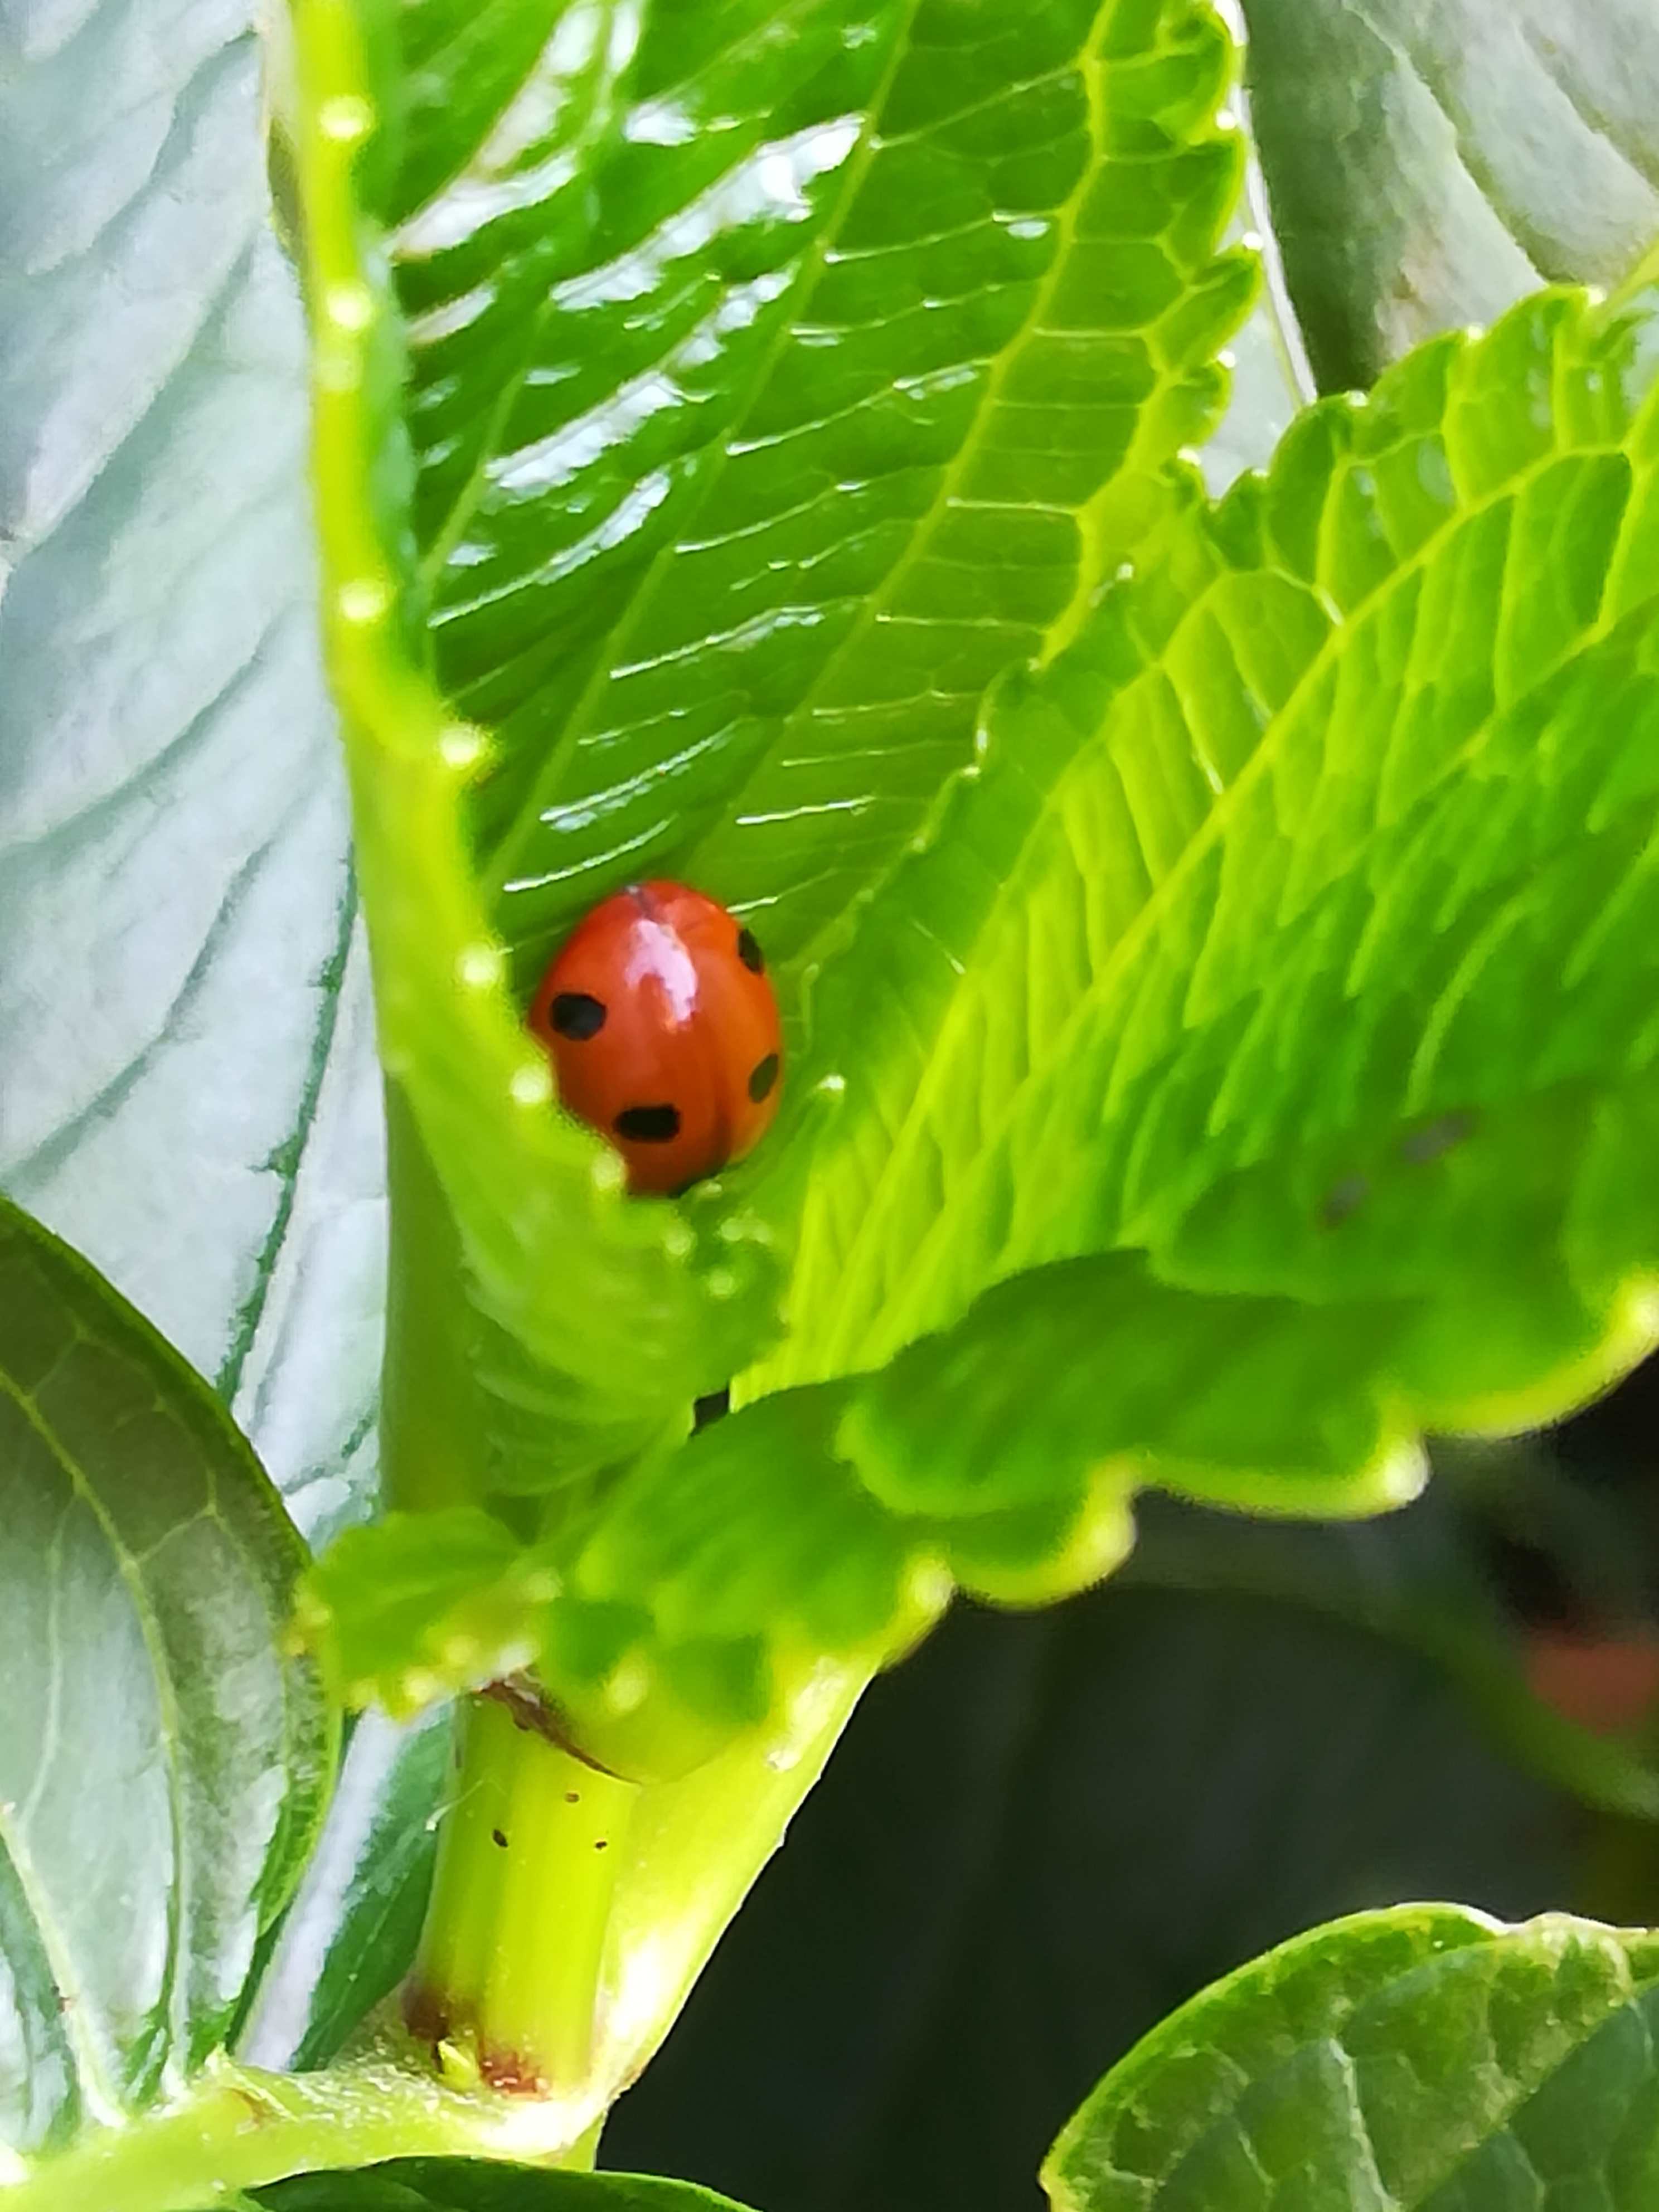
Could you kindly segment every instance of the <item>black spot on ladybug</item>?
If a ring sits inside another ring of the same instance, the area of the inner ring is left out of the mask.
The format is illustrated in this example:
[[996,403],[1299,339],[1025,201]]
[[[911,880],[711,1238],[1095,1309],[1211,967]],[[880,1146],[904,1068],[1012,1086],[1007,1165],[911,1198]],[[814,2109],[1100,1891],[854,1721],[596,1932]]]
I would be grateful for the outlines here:
[[593,1846],[596,1850],[601,1851],[608,1848],[608,1839],[601,1838],[596,1840]]
[[759,1061],[751,1071],[748,1082],[749,1095],[752,1102],[759,1103],[768,1097],[775,1085],[779,1071],[779,1059],[777,1054],[769,1054]]
[[763,954],[757,940],[750,930],[744,927],[739,932],[737,942],[738,953],[742,963],[753,973],[759,975],[763,973],[765,965]]
[[507,1848],[507,1839],[506,1833],[497,1826],[491,1831],[493,1843],[498,1847],[503,1849]]
[[585,993],[565,992],[555,995],[550,1006],[550,1024],[556,1033],[574,1041],[585,1042],[595,1036],[605,1024],[607,1010],[604,1002]]
[[565,1802],[568,1804],[574,1805],[580,1803],[580,1792],[574,1790],[565,1792]]
[[672,1141],[679,1133],[681,1119],[678,1109],[671,1103],[628,1107],[616,1115],[613,1126],[618,1135],[635,1141],[653,1143]]

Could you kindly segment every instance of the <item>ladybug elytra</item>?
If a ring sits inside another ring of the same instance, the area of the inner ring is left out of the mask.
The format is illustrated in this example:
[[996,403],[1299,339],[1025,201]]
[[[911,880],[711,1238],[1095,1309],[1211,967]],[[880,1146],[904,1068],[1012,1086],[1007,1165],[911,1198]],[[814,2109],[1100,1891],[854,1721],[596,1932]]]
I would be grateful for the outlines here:
[[562,1105],[609,1139],[627,1163],[629,1188],[636,1193],[674,1193],[749,1152],[777,1109],[782,1042],[775,1000],[755,936],[720,903],[679,884],[659,880],[627,887],[592,909],[554,958],[532,1003],[529,1025],[551,1053]]

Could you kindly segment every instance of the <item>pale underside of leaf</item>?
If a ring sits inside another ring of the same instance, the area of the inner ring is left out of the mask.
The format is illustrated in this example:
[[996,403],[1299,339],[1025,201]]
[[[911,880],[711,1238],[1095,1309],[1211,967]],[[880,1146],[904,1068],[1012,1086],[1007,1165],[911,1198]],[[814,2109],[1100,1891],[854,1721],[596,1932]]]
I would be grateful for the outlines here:
[[163,37],[144,9],[33,11],[22,63],[1,89],[0,516],[7,568],[0,607],[0,784],[7,823],[0,850],[0,1016],[9,1062],[0,1106],[0,1178],[84,1250],[232,1397],[278,1480],[307,1520],[349,1511],[370,1480],[384,1211],[371,1035],[361,993],[340,1012],[353,911],[343,789],[317,647],[309,509],[303,487],[302,336],[296,289],[268,227],[258,125],[258,48],[251,31],[218,9],[192,3],[173,9]]
[[1543,281],[1617,284],[1659,230],[1659,36],[1644,0],[1521,0],[1498,10],[1466,0],[1423,9],[1399,0],[1243,0],[1249,27],[1251,109],[1272,194],[1273,216],[1315,366],[1325,390],[1368,383],[1388,362],[1440,331],[1490,320]]

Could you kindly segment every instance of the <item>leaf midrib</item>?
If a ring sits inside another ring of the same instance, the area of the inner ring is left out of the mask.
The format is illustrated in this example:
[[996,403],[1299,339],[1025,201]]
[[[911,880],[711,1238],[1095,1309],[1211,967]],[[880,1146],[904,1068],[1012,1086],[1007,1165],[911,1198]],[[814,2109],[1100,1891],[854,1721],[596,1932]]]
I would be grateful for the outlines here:
[[[641,574],[624,615],[606,631],[590,673],[509,825],[480,861],[480,873],[498,910],[518,856],[540,823],[555,775],[574,750],[582,719],[610,678],[677,547],[672,535],[653,551]],[[795,307],[821,276],[823,260],[874,158],[878,119],[908,47],[921,0],[904,0],[904,12],[885,69],[864,111],[857,143],[845,162],[823,221],[802,258],[793,281],[775,306],[776,322],[771,340],[757,358],[740,421],[745,417],[792,337]],[[731,456],[729,437],[702,455],[695,471],[702,479],[693,512],[701,512]]]
[[[944,470],[933,503],[876,592],[864,596],[858,617],[796,705],[779,725],[775,735],[726,799],[727,816],[736,815],[759,774],[794,732],[810,724],[816,701],[878,621],[929,548],[945,515],[955,506],[954,491],[981,449],[1004,386],[1030,336],[1046,334],[1041,319],[1066,276],[1075,239],[1078,213],[1095,182],[1106,149],[1101,88],[1101,46],[1116,11],[1101,0],[1088,37],[1075,59],[1032,82],[1047,82],[1075,72],[1085,82],[1089,152],[1073,191],[1054,216],[1058,240],[1048,267],[1033,292],[1029,312],[1009,342],[990,359],[981,400],[969,430]],[[1063,506],[1056,510],[1071,519],[1077,533],[1077,578],[1066,605],[1042,633],[1047,641],[1061,633],[1088,584],[1080,510]],[[839,917],[831,917],[790,953],[790,965],[799,970]],[[1133,445],[1094,497],[1098,498],[1134,465]],[[971,501],[975,512],[1009,504],[1017,514],[1027,511],[1022,504]],[[891,861],[877,879],[875,896],[894,871]],[[1006,628],[1016,632],[1028,625],[1011,619]],[[1169,380],[1163,372],[1155,388],[1161,390]],[[1141,409],[1140,423],[1145,422],[1150,401]],[[928,624],[929,617],[904,617]]]

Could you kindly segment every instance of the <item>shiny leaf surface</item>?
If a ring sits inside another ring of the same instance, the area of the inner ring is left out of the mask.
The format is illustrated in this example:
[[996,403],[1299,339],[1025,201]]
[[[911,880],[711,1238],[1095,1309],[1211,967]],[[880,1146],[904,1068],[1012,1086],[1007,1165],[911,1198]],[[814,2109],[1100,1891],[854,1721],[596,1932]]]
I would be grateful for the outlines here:
[[208,1387],[82,1261],[9,1206],[0,1214],[0,1670],[7,1688],[0,1742],[0,2137],[23,2153],[56,2148],[82,2123],[115,2119],[172,2090],[221,2042],[234,2014],[260,1932],[283,1904],[310,1848],[332,1772],[332,1725],[312,1669],[283,1652],[301,1546],[258,1466]]
[[[313,429],[327,642],[345,724],[358,866],[371,926],[380,1049],[387,1073],[393,1219],[385,1445],[396,1504],[459,1504],[496,1487],[523,1494],[595,1475],[676,1424],[765,1328],[769,1273],[741,1219],[732,1221],[717,1268],[675,1208],[627,1202],[618,1160],[600,1140],[553,1111],[547,1061],[526,1035],[461,839],[461,794],[487,748],[434,690],[413,646],[401,471],[402,335],[388,298],[373,287],[380,252],[357,195],[376,184],[378,110],[363,23],[330,0],[308,0],[295,17],[299,87],[294,148],[312,296],[319,307],[313,352]],[[584,98],[559,103],[560,129],[602,128],[608,81],[601,70]]]
[[1152,2212],[1176,2205],[1211,2212],[1306,2203],[1310,2185],[1330,2203],[1435,2207],[1435,2212],[1558,2212],[1588,2202],[1628,2212],[1650,2201],[1659,2148],[1651,2033],[1659,2003],[1659,1938],[1553,1915],[1512,1929],[1452,1906],[1408,1905],[1339,1923],[1293,1941],[1198,1996],[1146,2039],[1105,2080],[1060,2137],[1044,2172],[1056,2212]]
[[1367,386],[1387,363],[1436,332],[1491,320],[1543,282],[1619,283],[1659,233],[1659,25],[1644,0],[1515,0],[1496,9],[1478,0],[1247,0],[1252,124],[1271,191],[1273,220],[1313,364],[1325,390]]
[[532,969],[582,908],[626,876],[668,871],[759,912],[775,958],[798,956],[896,855],[969,744],[986,682],[1073,623],[1097,578],[1134,542],[1152,472],[1212,420],[1224,387],[1212,358],[1249,297],[1249,261],[1214,252],[1237,185],[1238,149],[1212,124],[1231,57],[1207,8],[1049,0],[1011,24],[998,9],[822,1],[787,12],[754,0],[716,14],[683,6],[652,11],[622,87],[618,128],[590,167],[588,227],[546,246],[556,278],[536,318],[519,317],[506,374],[500,348],[525,217],[479,194],[472,170],[429,199],[400,189],[393,261],[411,322],[417,500],[440,677],[499,738],[477,823],[504,932]]
[[[779,22],[757,1],[723,14],[558,5],[522,12],[499,41],[426,6],[377,47],[319,0],[299,13],[295,152],[318,318],[314,384],[330,634],[352,758],[360,863],[375,945],[382,1045],[394,1085],[395,1302],[386,1431],[394,1496],[411,1504],[591,1483],[666,1433],[765,1340],[773,1282],[763,1225],[714,1193],[683,1211],[623,1203],[604,1149],[546,1111],[547,1077],[521,1036],[514,991],[580,903],[641,866],[672,861],[743,904],[768,903],[768,944],[787,952],[890,862],[969,740],[987,678],[1072,625],[1093,582],[1160,506],[1155,472],[1212,414],[1223,386],[1211,355],[1248,303],[1250,261],[1214,251],[1237,185],[1237,146],[1213,122],[1231,48],[1206,7],[1057,1],[1021,27],[1018,74],[996,10],[810,8]],[[535,904],[505,924],[517,977],[491,937],[513,819],[550,847]],[[818,701],[829,714],[811,791],[773,806],[756,776],[797,757],[791,718]],[[814,842],[864,808],[875,782],[895,804],[826,895]],[[690,848],[736,809],[772,889]],[[796,888],[820,902],[798,928],[775,902]],[[416,627],[432,638],[435,684],[416,665]],[[496,855],[472,871],[462,823]]]

